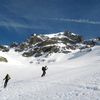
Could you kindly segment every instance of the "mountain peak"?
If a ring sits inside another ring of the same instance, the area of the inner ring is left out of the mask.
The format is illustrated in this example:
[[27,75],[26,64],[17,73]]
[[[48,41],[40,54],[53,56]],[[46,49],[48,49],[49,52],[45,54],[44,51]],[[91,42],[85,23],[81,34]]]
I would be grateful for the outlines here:
[[[32,57],[30,56],[38,57],[43,56],[43,55],[47,57],[48,56],[54,53],[62,53],[66,54],[72,52],[77,49],[90,47],[95,45],[95,41],[97,41],[98,40],[99,42],[99,37],[98,39],[85,41],[82,36],[79,35],[68,31],[66,31],[64,32],[55,33],[49,34],[35,34],[35,33],[30,36],[27,40],[21,43],[18,43],[14,42],[9,46],[11,47],[2,46],[0,47],[2,51],[9,51],[10,48],[15,48],[13,49],[17,52],[21,52],[22,56],[27,57]],[[90,45],[91,46],[86,46],[86,45]]]

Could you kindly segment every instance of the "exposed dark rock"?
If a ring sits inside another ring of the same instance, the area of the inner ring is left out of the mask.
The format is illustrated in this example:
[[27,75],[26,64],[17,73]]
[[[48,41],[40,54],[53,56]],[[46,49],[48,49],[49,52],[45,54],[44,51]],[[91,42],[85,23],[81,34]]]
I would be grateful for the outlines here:
[[9,48],[5,46],[1,45],[0,46],[0,51],[7,52],[9,51]]
[[4,57],[0,56],[0,62],[8,62],[8,60]]

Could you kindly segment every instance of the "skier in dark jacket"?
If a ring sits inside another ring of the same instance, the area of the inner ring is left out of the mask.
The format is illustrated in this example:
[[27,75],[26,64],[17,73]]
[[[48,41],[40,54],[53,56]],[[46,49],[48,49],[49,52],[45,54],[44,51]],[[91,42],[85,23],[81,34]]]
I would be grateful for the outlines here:
[[5,80],[4,84],[4,88],[6,88],[8,81],[11,79],[8,73],[3,80]]
[[43,73],[42,73],[41,77],[45,76],[46,72],[47,68],[48,70],[47,66],[43,67],[42,68]]

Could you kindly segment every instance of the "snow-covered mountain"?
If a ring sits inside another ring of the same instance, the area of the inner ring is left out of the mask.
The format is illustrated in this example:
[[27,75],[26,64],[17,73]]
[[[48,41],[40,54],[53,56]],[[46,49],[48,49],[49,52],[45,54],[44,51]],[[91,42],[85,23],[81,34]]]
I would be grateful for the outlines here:
[[[14,42],[10,45],[6,46],[8,45],[0,45],[0,51],[5,52],[13,52],[11,51],[18,53],[24,57],[28,57],[32,58],[32,60],[28,62],[33,63],[38,63],[38,64],[46,62],[51,62],[49,63],[57,61],[57,59],[52,59],[52,56],[56,54],[61,55],[65,55],[69,53],[72,53],[76,51],[86,52],[90,52],[92,50],[91,48],[96,45],[100,45],[100,39],[99,37],[95,39],[85,40],[84,40],[82,36],[76,34],[71,32],[69,32],[65,31],[67,32],[63,32],[48,34],[33,34],[27,39],[23,42],[22,43],[18,43]],[[0,61],[9,62],[6,57],[1,56],[0,59]]]
[[40,35],[32,34],[27,40],[22,43],[18,44],[15,43],[10,46],[10,47],[14,47],[15,49],[15,51],[20,52],[24,52],[21,54],[25,57],[29,57],[34,56],[36,57],[45,56],[43,55],[47,56],[53,53],[67,53],[71,52],[71,51],[76,49],[77,47],[76,43],[81,43],[82,41],[82,37],[73,33],[69,32],[60,32],[58,33],[41,35],[40,33]]
[[[71,33],[67,32],[66,34],[63,32],[61,32],[57,34],[41,35],[33,35],[28,39],[22,43],[19,44],[15,43],[9,46],[1,46],[0,49],[0,61],[1,59],[0,66],[0,100],[53,100],[99,100],[100,92],[100,40],[99,38],[85,41],[82,37],[73,33]],[[3,79],[7,73],[10,75],[11,79],[8,83],[8,85],[4,90],[3,85],[4,84]],[[42,72],[41,67],[47,65],[48,67],[47,73],[45,77],[41,77]],[[26,54],[31,52],[29,51],[36,52],[26,57],[25,53]],[[40,53],[43,55],[37,56],[36,57],[36,53]],[[59,47],[60,48],[56,50],[53,48],[58,48]]]

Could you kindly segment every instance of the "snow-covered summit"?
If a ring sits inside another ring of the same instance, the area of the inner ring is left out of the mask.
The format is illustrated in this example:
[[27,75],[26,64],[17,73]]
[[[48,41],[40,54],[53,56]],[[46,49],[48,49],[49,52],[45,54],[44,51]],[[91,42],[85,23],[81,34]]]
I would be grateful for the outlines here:
[[13,43],[10,47],[15,49],[15,51],[22,52],[22,55],[26,57],[29,57],[34,56],[36,57],[45,56],[43,55],[47,56],[53,53],[67,53],[71,52],[71,51],[76,49],[77,46],[76,43],[81,43],[82,41],[82,37],[78,35],[73,34],[75,33],[67,32],[58,32],[60,33],[44,34],[33,34],[25,41],[19,44]]

